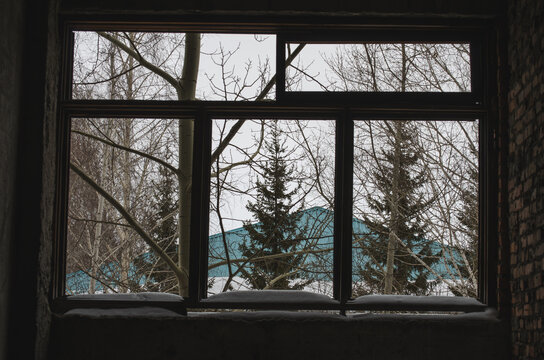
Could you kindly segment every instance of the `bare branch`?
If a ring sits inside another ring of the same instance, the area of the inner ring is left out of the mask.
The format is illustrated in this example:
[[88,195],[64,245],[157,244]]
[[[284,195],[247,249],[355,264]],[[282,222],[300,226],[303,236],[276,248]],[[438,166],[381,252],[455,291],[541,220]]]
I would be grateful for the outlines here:
[[170,257],[166,253],[151,237],[142,227],[114,197],[112,196],[87,175],[84,171],[71,161],[70,167],[75,173],[98,193],[108,201],[120,214],[127,222],[161,259],[166,262],[179,279],[188,275],[187,269],[180,269]]

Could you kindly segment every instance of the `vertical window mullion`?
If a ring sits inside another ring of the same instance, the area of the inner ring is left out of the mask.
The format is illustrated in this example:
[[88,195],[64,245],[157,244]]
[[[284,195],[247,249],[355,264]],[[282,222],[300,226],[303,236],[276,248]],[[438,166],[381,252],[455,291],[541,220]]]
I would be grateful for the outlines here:
[[66,27],[63,40],[64,44],[62,55],[62,79],[60,83],[60,99],[65,100],[71,100],[72,96],[73,80],[73,71],[74,55],[75,47],[74,32],[70,28]]
[[286,70],[285,55],[285,46],[286,46],[284,38],[281,34],[278,33],[276,39],[276,70],[275,79],[276,97],[277,101],[282,101],[285,97],[285,74]]
[[201,299],[206,297],[208,256],[207,252],[208,246],[208,222],[209,213],[208,209],[209,199],[209,182],[211,150],[211,121],[204,111],[199,111],[195,117],[193,153],[193,165],[191,211],[191,232],[190,255],[189,290],[190,299],[194,303],[198,303]]
[[480,103],[484,102],[487,106],[487,100],[485,97],[483,84],[484,78],[483,64],[482,53],[482,45],[480,41],[470,41],[470,60],[471,82],[471,90],[473,101]]
[[334,298],[344,304],[351,298],[352,276],[352,251],[351,247],[352,229],[353,158],[353,121],[349,116],[347,111],[344,111],[337,121],[336,156],[335,207],[335,228],[334,261]]

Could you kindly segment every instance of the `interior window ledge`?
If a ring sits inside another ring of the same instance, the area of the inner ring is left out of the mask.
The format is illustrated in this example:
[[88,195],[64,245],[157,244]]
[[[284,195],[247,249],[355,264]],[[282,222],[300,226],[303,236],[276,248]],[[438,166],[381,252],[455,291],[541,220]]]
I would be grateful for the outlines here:
[[348,314],[344,316],[337,313],[316,312],[306,311],[287,311],[283,310],[279,311],[272,310],[211,312],[189,312],[186,319],[213,319],[249,321],[318,321],[367,323],[387,323],[394,322],[398,323],[413,322],[419,323],[440,322],[483,324],[497,324],[501,323],[498,313],[495,309],[488,307],[481,312],[436,314],[431,312],[415,314],[413,313],[370,313]]
[[99,308],[74,308],[61,315],[55,316],[58,320],[74,318],[86,318],[90,320],[125,319],[139,319],[143,321],[161,318],[165,320],[202,321],[215,320],[253,322],[267,321],[310,322],[329,322],[333,323],[342,322],[352,323],[385,324],[393,323],[397,324],[414,323],[428,324],[433,323],[469,324],[496,325],[503,323],[495,309],[489,308],[482,312],[477,312],[457,314],[441,314],[429,313],[417,314],[395,313],[383,314],[379,313],[351,314],[344,316],[337,313],[287,311],[263,311],[189,312],[187,316],[181,315],[171,310],[158,307],[140,307],[134,308],[103,309]]

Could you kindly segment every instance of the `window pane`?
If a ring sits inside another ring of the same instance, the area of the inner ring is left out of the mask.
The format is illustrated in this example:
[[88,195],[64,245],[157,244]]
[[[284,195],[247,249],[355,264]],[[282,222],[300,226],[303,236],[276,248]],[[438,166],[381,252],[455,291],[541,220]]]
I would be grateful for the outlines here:
[[191,162],[178,152],[186,144],[180,144],[179,130],[192,134],[192,119],[141,119],[101,118],[97,119],[72,119],[70,161],[72,165],[69,188],[66,283],[66,294],[155,291],[175,293],[186,293],[186,277],[175,276],[185,265],[188,240],[189,216],[181,216],[189,213],[190,207],[186,192],[180,193],[180,189],[187,189],[189,185],[175,175],[191,170]]
[[[74,33],[75,38],[72,98],[77,99],[158,100],[178,100],[189,98],[179,82],[186,62],[185,53],[186,33],[108,32],[89,32],[79,31]],[[275,73],[275,35],[239,34],[200,34],[200,53],[193,53],[192,59],[196,66],[197,80],[195,97],[199,100],[252,100],[275,99],[275,89],[266,87]]]
[[[278,120],[262,119],[246,120],[229,143],[225,144],[228,133],[242,120],[216,119],[213,123],[213,131],[209,236],[208,291],[210,295],[229,290],[256,289],[300,289],[332,296],[334,173],[334,151],[335,131],[334,120]],[[219,155],[217,149],[223,149]]]
[[368,294],[444,295],[477,296],[478,262],[478,121],[362,121],[355,121],[353,235],[353,293],[355,297]]
[[[448,44],[380,43],[362,43],[360,44],[305,44],[303,49],[286,70],[286,91],[317,91],[340,92],[344,91],[361,92],[471,92],[470,48],[468,43]],[[300,44],[288,43],[286,51],[286,57]]]

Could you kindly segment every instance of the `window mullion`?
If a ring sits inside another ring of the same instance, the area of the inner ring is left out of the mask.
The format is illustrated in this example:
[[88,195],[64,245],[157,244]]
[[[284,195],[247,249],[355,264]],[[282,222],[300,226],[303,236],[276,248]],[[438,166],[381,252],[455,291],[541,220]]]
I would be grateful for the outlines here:
[[194,129],[193,158],[191,208],[191,227],[190,252],[189,287],[189,298],[192,303],[198,302],[206,294],[207,264],[207,241],[208,207],[206,206],[209,202],[209,169],[211,142],[210,122],[203,110],[196,114]]
[[336,170],[335,193],[335,240],[334,263],[334,297],[344,304],[350,299],[351,295],[352,279],[352,251],[351,247],[352,229],[352,215],[353,169],[353,121],[346,110],[344,111],[337,121],[336,156],[337,167]]
[[277,34],[276,41],[276,72],[275,77],[276,81],[275,83],[276,93],[276,97],[277,101],[281,102],[284,98],[285,92],[285,75],[286,71],[285,56],[285,42],[283,37],[281,34]]

